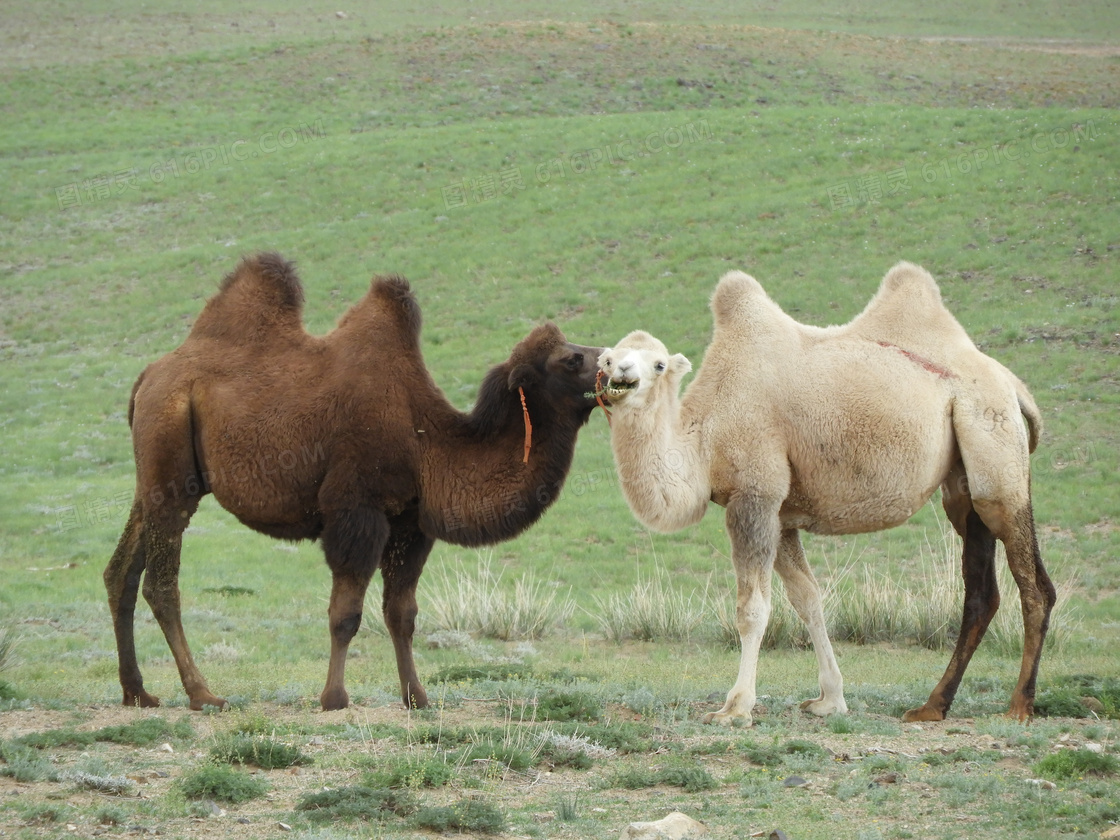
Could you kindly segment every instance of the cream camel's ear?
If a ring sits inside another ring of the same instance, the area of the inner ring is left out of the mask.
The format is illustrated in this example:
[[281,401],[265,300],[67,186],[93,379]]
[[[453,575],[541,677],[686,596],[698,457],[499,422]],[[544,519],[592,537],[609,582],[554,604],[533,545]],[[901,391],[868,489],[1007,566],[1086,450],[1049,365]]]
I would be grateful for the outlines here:
[[669,361],[669,367],[673,374],[679,377],[684,375],[692,370],[691,362],[682,354],[679,353],[672,356]]

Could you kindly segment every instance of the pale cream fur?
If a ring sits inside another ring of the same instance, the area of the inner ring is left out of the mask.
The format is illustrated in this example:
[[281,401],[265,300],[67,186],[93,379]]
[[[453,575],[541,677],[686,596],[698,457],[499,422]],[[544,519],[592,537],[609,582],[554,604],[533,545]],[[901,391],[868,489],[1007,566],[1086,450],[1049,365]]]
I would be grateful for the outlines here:
[[[924,269],[903,261],[892,268],[865,310],[848,324],[823,328],[800,324],[781,310],[753,278],[737,270],[723,275],[711,299],[715,333],[696,377],[682,399],[677,396],[690,362],[644,331],[634,331],[599,357],[613,411],[612,445],[625,497],[637,518],[656,531],[674,531],[700,520],[710,499],[726,508],[738,584],[737,619],[743,648],[739,676],[722,709],[706,718],[715,722],[751,721],[759,647],[770,611],[771,571],[781,574],[791,601],[807,624],[818,656],[821,696],[802,705],[819,715],[846,711],[841,676],[825,628],[819,589],[802,551],[798,530],[843,535],[884,529],[905,522],[941,485],[945,509],[959,534],[966,536],[973,509],[983,522],[972,525],[974,538],[982,543],[984,527],[1005,543],[1019,585],[1038,605],[1029,618],[1023,669],[1011,709],[1020,718],[1029,714],[1038,662],[1031,632],[1040,646],[1049,612],[1046,587],[1051,586],[1038,558],[1030,509],[1030,453],[1037,443],[1041,416],[1025,385],[1005,367],[979,351],[942,302],[936,282]],[[986,586],[971,593],[975,618],[964,617],[970,639],[960,645],[945,677],[925,706],[908,714],[915,720],[943,717],[964,667],[998,604],[998,592]],[[967,548],[965,558],[977,577],[992,562],[986,549]]]

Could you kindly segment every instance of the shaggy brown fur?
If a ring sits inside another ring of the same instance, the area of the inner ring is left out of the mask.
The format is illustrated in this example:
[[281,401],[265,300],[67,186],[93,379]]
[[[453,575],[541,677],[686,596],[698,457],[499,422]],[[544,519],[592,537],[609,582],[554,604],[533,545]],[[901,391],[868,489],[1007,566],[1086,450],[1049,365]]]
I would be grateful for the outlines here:
[[[244,259],[205,306],[184,344],[145,369],[133,388],[129,411],[137,473],[135,500],[120,542],[104,573],[117,641],[124,704],[156,707],[160,701],[144,690],[134,644],[134,611],[140,584],[171,648],[192,709],[226,703],[211,692],[193,660],[181,624],[178,576],[182,535],[202,496],[208,493],[249,528],[283,539],[320,539],[334,581],[328,614],[333,648],[321,704],[325,710],[348,706],[343,674],[348,644],[359,628],[367,584],[379,567],[384,581],[383,615],[395,649],[403,701],[416,708],[428,704],[411,656],[417,582],[435,539],[473,547],[511,538],[533,524],[558,494],[571,463],[578,430],[592,412],[597,349],[570,344],[554,324],[537,327],[483,381],[474,410],[464,415],[449,404],[428,373],[419,347],[420,311],[403,277],[375,278],[367,295],[341,318],[336,329],[322,338],[306,334],[302,324],[303,291],[292,265],[273,253]],[[534,428],[529,462],[523,461],[526,430],[521,391]]]

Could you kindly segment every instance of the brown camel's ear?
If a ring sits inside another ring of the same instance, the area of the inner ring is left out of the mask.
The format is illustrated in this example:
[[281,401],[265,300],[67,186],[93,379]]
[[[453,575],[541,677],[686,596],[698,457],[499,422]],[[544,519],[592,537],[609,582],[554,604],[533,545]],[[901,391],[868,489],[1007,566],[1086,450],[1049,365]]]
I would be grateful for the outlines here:
[[525,363],[516,365],[510,373],[508,379],[508,386],[511,391],[520,388],[532,386],[540,382],[542,377],[535,367]]

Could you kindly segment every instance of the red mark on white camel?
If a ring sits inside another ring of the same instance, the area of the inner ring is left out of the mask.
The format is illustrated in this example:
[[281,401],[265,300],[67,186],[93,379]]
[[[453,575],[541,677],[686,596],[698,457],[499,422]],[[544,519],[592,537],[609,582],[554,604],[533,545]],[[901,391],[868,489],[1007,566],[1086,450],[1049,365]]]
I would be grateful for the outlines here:
[[878,341],[877,344],[882,347],[892,349],[897,351],[907,358],[928,371],[935,374],[940,378],[946,379],[953,378],[957,378],[956,374],[928,359],[922,356],[891,343],[883,341]]

